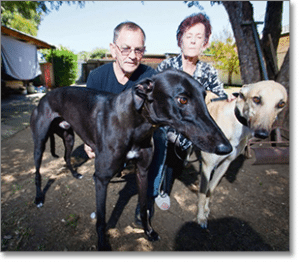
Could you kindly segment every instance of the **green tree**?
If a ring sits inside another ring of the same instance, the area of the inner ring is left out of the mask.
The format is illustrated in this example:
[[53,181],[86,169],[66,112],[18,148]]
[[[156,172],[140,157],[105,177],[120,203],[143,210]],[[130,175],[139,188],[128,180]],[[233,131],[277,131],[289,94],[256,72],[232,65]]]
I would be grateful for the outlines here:
[[85,61],[86,63],[90,58],[90,53],[86,51],[81,51],[80,53],[79,51],[78,58],[79,59],[81,59]]
[[39,25],[41,21],[42,13],[37,11],[36,10],[37,6],[37,2],[25,1],[1,1],[1,25],[16,29],[25,33],[33,36],[37,36],[38,29],[38,25]]
[[84,1],[1,1],[1,25],[13,28],[33,36],[37,36],[38,27],[40,24],[44,15],[48,14],[52,9],[58,10],[63,3],[73,4],[77,4],[81,7],[85,5]]
[[90,52],[84,51],[79,52],[78,57],[80,59],[84,60],[86,62],[90,59],[102,59],[108,52],[108,50],[103,48],[96,48]]
[[62,46],[55,50],[41,50],[41,51],[47,62],[53,63],[53,67],[55,79],[55,85],[56,87],[67,86],[74,84],[77,77],[77,55],[75,54],[70,50]]
[[221,41],[216,41],[212,42],[209,49],[209,53],[213,55],[215,62],[216,62],[215,67],[227,73],[228,73],[228,85],[232,85],[232,77],[233,73],[239,73],[239,60],[238,55],[236,49],[236,45],[234,42],[232,37],[228,37],[225,42],[225,43]]
[[90,54],[90,58],[93,59],[102,59],[108,51],[109,50],[101,48],[97,48],[93,50],[92,51]]
[[[212,6],[215,3],[223,5],[228,15],[237,45],[237,49],[239,57],[241,76],[245,84],[256,82],[264,79],[258,54],[253,30],[257,28],[253,17],[253,7],[250,1],[211,1]],[[263,34],[261,44],[264,58],[267,66],[268,78],[271,79],[276,80],[281,71],[275,73],[274,69],[275,67],[273,64],[275,59],[272,58],[272,54],[271,47],[273,46],[274,50],[277,50],[279,40],[281,32],[281,26],[283,7],[283,1],[267,1],[266,13],[265,14]],[[201,1],[184,1],[188,7],[195,6],[202,10]],[[289,71],[285,68],[281,68],[285,72]],[[283,65],[289,67],[288,62]]]

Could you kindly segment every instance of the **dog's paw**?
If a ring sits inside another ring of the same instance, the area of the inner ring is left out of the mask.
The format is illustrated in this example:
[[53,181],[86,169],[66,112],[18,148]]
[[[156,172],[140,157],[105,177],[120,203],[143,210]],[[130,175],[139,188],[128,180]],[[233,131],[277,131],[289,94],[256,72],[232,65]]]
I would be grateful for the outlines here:
[[197,223],[202,227],[200,228],[206,229],[208,224],[208,219],[210,212],[210,208],[209,210],[208,204],[204,207],[206,208],[200,208],[197,215]]
[[208,221],[205,217],[204,219],[197,217],[197,222],[200,226],[201,228],[206,229],[207,229],[208,225]]
[[107,232],[104,237],[105,238],[98,238],[98,251],[112,251],[112,249],[109,239]]
[[36,204],[37,208],[39,208],[43,207],[43,203],[40,203]]
[[206,229],[207,229],[208,225],[207,219],[206,221],[202,221],[200,224],[201,228]]
[[152,242],[160,240],[160,236],[153,230],[149,232],[146,232],[146,234],[148,238],[148,240]]
[[38,196],[40,197],[36,197],[34,203],[36,204],[37,208],[39,208],[43,207],[44,201],[44,196]]
[[72,175],[77,179],[82,179],[83,177],[84,176],[78,173],[76,173]]
[[98,247],[98,251],[112,251],[112,246],[111,248],[110,244],[106,243],[103,245],[99,245]]

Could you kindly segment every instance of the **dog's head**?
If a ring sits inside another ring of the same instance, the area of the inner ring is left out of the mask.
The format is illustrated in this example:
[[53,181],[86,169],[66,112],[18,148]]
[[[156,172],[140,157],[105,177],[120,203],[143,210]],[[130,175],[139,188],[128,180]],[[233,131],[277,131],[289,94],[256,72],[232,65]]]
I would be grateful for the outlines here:
[[195,146],[204,151],[219,154],[226,154],[230,153],[232,149],[231,145],[223,133],[211,117],[207,109],[205,102],[205,97],[206,93],[204,88],[195,80],[187,74],[179,70],[171,69],[158,74],[149,79],[145,79],[134,87],[133,94],[135,107],[146,115],[147,120],[153,124],[171,126],[194,143]]
[[282,85],[271,80],[267,81],[261,81],[254,84],[244,85],[241,90],[237,99],[235,112],[238,119],[250,128],[254,132],[254,136],[260,138],[264,138],[268,137],[273,124],[277,116],[283,109],[286,105],[287,101],[287,91]]

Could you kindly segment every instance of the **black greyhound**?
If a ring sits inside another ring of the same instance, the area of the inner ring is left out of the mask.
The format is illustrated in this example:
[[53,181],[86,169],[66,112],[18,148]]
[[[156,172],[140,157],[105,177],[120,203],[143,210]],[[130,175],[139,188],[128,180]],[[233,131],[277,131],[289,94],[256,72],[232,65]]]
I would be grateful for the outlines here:
[[[56,89],[50,92],[42,98],[38,106],[33,112],[31,118],[31,126],[34,143],[34,157],[36,169],[36,205],[40,207],[44,201],[44,196],[41,190],[41,176],[39,171],[46,141],[52,135],[56,128],[68,130],[62,137],[68,137],[65,158],[68,164],[72,149],[74,138],[73,130],[80,136],[83,141],[93,149],[96,155],[94,177],[96,192],[96,198],[98,245],[98,250],[106,250],[108,245],[105,239],[105,207],[107,191],[107,186],[110,180],[123,166],[128,159],[134,159],[137,167],[137,182],[142,223],[149,240],[154,241],[160,238],[151,226],[150,219],[147,213],[147,178],[148,170],[153,154],[152,135],[155,128],[166,125],[172,127],[192,141],[195,146],[204,151],[217,154],[228,154],[232,149],[231,145],[210,115],[204,101],[206,92],[200,84],[186,73],[172,69],[158,74],[150,78],[145,79],[133,87],[117,95],[104,94],[85,88],[65,87]],[[72,127],[57,127],[64,120]],[[80,178],[80,175],[70,169],[75,177]]]

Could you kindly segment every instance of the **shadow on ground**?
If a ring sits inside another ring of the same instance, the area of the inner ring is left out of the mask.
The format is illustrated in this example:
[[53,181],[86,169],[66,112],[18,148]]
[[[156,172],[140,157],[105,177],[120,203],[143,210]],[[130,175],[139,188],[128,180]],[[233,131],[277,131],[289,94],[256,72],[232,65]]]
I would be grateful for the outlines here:
[[241,219],[227,217],[225,218],[210,220],[209,225],[209,229],[202,229],[196,222],[187,222],[182,226],[176,236],[174,250],[177,251],[272,251],[271,246],[264,242],[260,235],[252,229],[247,222],[240,220]]

